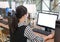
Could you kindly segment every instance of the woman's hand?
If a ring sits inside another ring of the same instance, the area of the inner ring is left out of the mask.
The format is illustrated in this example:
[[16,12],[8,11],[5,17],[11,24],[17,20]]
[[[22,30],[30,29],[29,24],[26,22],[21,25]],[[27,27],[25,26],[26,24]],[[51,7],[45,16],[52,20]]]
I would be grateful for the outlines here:
[[53,33],[49,35],[48,36],[49,40],[50,39],[54,37],[54,33]]
[[44,39],[45,41],[53,38],[54,37],[54,33],[53,33],[49,35],[44,37]]

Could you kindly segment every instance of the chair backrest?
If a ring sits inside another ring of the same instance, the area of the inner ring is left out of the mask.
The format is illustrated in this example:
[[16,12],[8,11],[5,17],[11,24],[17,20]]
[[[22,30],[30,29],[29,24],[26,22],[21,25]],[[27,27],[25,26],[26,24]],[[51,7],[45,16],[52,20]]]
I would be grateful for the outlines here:
[[54,42],[60,42],[60,20],[57,20],[56,23],[55,35]]

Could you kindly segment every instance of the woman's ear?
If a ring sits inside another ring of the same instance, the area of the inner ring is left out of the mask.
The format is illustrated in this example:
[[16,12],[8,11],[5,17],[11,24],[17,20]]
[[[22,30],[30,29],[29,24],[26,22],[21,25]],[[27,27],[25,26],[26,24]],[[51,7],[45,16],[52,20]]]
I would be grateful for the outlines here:
[[28,14],[26,14],[26,17],[28,17]]
[[28,17],[28,14],[23,15],[26,17]]

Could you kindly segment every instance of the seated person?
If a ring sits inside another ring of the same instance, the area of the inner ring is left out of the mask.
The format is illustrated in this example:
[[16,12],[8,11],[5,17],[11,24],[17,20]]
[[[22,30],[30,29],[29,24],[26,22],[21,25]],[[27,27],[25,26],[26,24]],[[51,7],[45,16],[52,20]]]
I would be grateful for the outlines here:
[[[27,8],[21,5],[22,6],[18,6],[16,9],[16,15],[15,13],[16,17],[14,18],[13,18],[12,22],[11,26],[12,24],[12,30],[13,28],[12,33],[10,30],[10,42],[27,42],[27,38],[28,39],[33,42],[43,42],[54,37],[54,34],[51,34],[47,36],[42,38],[43,37],[37,36],[36,36],[30,27],[26,25],[24,21],[25,21],[28,16],[27,15]],[[3,24],[0,24],[0,26],[3,26]],[[6,26],[6,25],[5,24],[5,26]]]

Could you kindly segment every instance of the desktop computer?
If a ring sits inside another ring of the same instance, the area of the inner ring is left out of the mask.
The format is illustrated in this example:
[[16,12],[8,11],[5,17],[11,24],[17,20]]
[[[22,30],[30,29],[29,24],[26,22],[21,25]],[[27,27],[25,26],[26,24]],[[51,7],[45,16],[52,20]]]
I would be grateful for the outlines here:
[[48,35],[51,33],[51,29],[55,30],[53,29],[55,29],[55,25],[58,15],[56,14],[44,13],[39,13],[38,16],[37,21],[37,25],[40,26],[44,27],[45,29],[45,30],[33,29],[33,31],[38,32],[39,34],[39,32],[43,34]]

